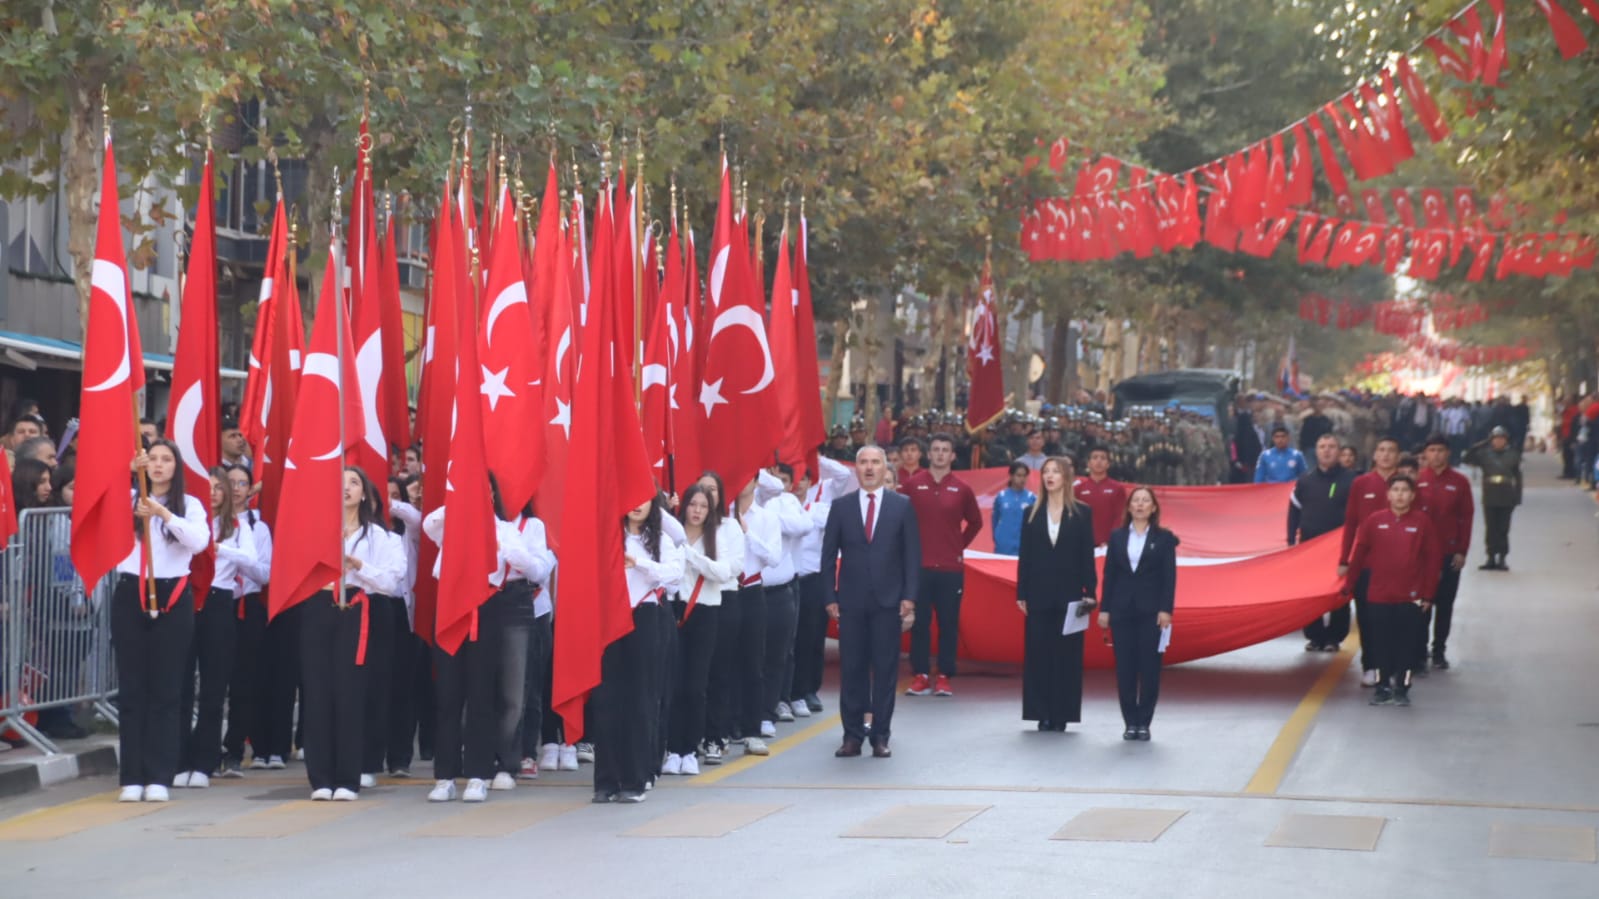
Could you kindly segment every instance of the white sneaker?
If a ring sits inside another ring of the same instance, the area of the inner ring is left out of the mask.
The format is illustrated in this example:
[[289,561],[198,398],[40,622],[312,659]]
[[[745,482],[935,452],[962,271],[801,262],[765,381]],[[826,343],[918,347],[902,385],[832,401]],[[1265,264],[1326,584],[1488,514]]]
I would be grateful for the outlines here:
[[435,786],[429,793],[427,797],[429,802],[445,802],[454,800],[456,796],[456,789],[454,780],[437,780]]
[[121,787],[118,797],[118,802],[137,802],[141,801],[143,797],[144,787],[139,785],[131,785]]
[[377,786],[377,780],[375,774],[363,773],[360,777],[359,783],[362,788],[373,788]]
[[592,764],[594,761],[594,748],[592,743],[580,742],[575,746],[576,757],[579,763]]
[[296,761],[304,761],[305,753],[303,747],[295,750],[293,756]]
[[681,767],[680,774],[687,776],[699,775],[700,771],[698,761],[695,755],[691,754],[681,757]]
[[176,788],[188,788],[191,774],[188,771],[180,772],[173,778],[172,786]]
[[510,773],[501,771],[495,775],[489,788],[498,791],[507,791],[515,789],[516,785],[516,780]]
[[333,792],[332,799],[335,801],[355,801],[358,797],[357,793],[347,788],[338,788]]
[[320,788],[312,791],[311,796],[311,801],[330,801],[333,797],[333,791],[328,788]]
[[745,755],[765,756],[769,755],[770,751],[763,739],[756,737],[750,737],[745,740]]
[[661,771],[661,775],[679,775],[683,773],[683,757],[674,753],[667,756],[662,766]]
[[1370,670],[1366,670],[1362,673],[1361,683],[1363,687],[1376,687],[1380,676],[1376,669]]
[[469,779],[461,797],[463,802],[484,802],[487,797],[487,784],[484,780],[477,778]]
[[702,751],[707,765],[716,766],[722,764],[723,758],[723,750],[719,743],[713,742],[708,742],[702,745]]
[[559,751],[559,757],[558,770],[563,771],[575,771],[579,770],[579,757],[576,748],[571,745],[563,745]]
[[152,802],[167,802],[169,799],[169,793],[166,787],[161,785],[145,785],[143,793],[143,801]]
[[558,744],[550,743],[542,746],[537,766],[542,770],[560,770],[560,756],[561,748]]
[[209,787],[209,776],[201,772],[195,771],[189,773],[187,786],[190,788],[196,788],[203,789]]
[[257,756],[252,758],[249,768],[263,770],[269,768],[269,763],[266,758]]
[[805,700],[799,699],[790,703],[790,709],[793,715],[797,718],[807,718],[811,716],[811,711]]
[[791,722],[795,720],[795,714],[788,702],[779,702],[776,711],[776,720],[780,722]]
[[774,739],[777,734],[774,722],[763,720],[760,724],[760,734],[761,738],[770,739]]
[[281,770],[287,768],[283,756],[273,755],[268,760],[265,767],[272,770]]

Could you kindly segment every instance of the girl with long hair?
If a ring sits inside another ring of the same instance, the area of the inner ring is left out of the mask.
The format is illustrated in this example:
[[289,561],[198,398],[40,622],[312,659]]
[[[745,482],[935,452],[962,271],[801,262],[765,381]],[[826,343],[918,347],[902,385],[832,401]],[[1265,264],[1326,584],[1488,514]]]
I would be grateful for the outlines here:
[[[179,712],[180,738],[179,770],[173,781],[174,787],[205,788],[220,765],[224,705],[234,665],[237,642],[238,599],[243,596],[241,568],[257,560],[252,530],[242,526],[234,510],[233,493],[227,482],[227,471],[219,466],[209,470],[211,529],[215,553],[213,578],[204,599],[196,598],[195,628],[184,673]],[[198,693],[195,686],[196,673],[199,681]]]
[[1093,609],[1098,581],[1094,557],[1092,512],[1087,505],[1078,501],[1073,492],[1074,473],[1071,460],[1059,456],[1046,459],[1041,468],[1042,498],[1032,504],[1020,526],[1018,563],[1017,604],[1024,617],[1024,658],[1022,694],[1024,720],[1036,721],[1039,731],[1065,732],[1068,724],[1080,721],[1081,711],[1084,634],[1081,629],[1066,635],[1068,615],[1085,616]]
[[255,509],[250,507],[252,484],[250,468],[243,464],[223,465],[241,530],[248,530],[256,548],[253,561],[236,561],[241,593],[237,601],[236,636],[233,667],[228,690],[228,722],[223,744],[223,777],[240,777],[246,741],[251,745],[252,768],[265,769],[269,766],[268,741],[268,689],[272,661],[267,644],[268,629],[266,595],[272,556],[272,538],[270,529]]
[[679,588],[683,569],[682,552],[672,540],[663,538],[661,524],[664,509],[657,495],[627,513],[621,523],[624,533],[624,565],[634,624],[632,632],[607,646],[602,657],[602,680],[595,697],[594,803],[642,802],[658,764],[657,737],[651,726],[658,719],[659,693],[654,687],[659,665],[654,655],[662,598]]
[[1112,533],[1107,546],[1099,626],[1110,633],[1114,651],[1118,691],[1125,727],[1123,740],[1149,741],[1149,728],[1159,692],[1162,630],[1171,626],[1175,594],[1177,535],[1161,527],[1159,503],[1151,487],[1141,486],[1130,490],[1122,526]]
[[736,591],[742,564],[743,545],[741,528],[722,517],[707,487],[696,483],[682,495],[678,513],[685,534],[683,571],[678,593],[670,607],[678,628],[674,696],[670,708],[667,755],[661,773],[669,775],[695,775],[700,772],[697,751],[706,733],[707,690],[718,632],[718,621],[724,592]]
[[337,602],[334,582],[302,603],[300,651],[305,760],[313,800],[355,801],[361,788],[368,672],[362,637],[370,628],[370,595],[394,595],[400,590],[405,573],[405,558],[400,538],[384,529],[378,515],[376,488],[359,467],[345,467],[342,490],[344,575],[344,604]]
[[[111,626],[119,683],[119,802],[166,801],[179,765],[180,699],[195,623],[194,600],[188,584],[191,559],[212,543],[201,500],[186,495],[181,451],[169,440],[156,440],[132,459],[132,469],[149,477],[148,497],[133,500],[134,547],[116,567]],[[147,586],[153,582],[154,601],[152,606]]]

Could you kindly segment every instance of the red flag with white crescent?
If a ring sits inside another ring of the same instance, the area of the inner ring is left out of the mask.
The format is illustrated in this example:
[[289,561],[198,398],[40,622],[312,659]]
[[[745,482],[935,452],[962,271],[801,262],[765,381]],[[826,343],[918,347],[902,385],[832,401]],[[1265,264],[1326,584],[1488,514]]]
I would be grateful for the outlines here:
[[477,360],[481,370],[481,402],[487,465],[496,475],[506,511],[519,510],[534,497],[536,483],[535,456],[541,456],[544,431],[540,383],[544,374],[537,366],[543,354],[528,351],[535,331],[527,286],[524,279],[515,209],[508,188],[502,184],[492,236],[487,242],[492,249],[483,301]]
[[1002,336],[999,329],[991,262],[985,259],[979,283],[979,293],[968,338],[967,369],[970,384],[966,421],[968,430],[975,431],[987,425],[1005,411],[1001,344]]
[[[284,205],[280,194],[275,207],[263,276],[257,300],[255,326],[249,358],[246,386],[240,410],[240,428],[251,449],[251,458],[259,460],[266,427],[266,410],[272,340],[272,299],[279,286],[276,278],[282,266],[282,259],[287,249],[288,235]],[[258,470],[255,474],[258,480],[261,474]]]
[[[346,264],[349,275],[352,344],[355,350],[355,368],[359,382],[356,387],[361,403],[364,437],[353,453],[354,459],[375,485],[386,485],[390,470],[390,445],[383,422],[383,381],[394,376],[386,371],[383,301],[377,258],[378,246],[374,197],[366,153],[358,153],[350,210],[351,231]],[[363,147],[368,143],[367,122],[363,120],[360,127]]]
[[70,543],[73,563],[86,584],[95,584],[133,550],[134,536],[129,493],[129,466],[138,450],[135,396],[145,383],[142,348],[128,281],[120,220],[114,155],[110,135],[106,135],[95,253],[91,274],[91,291],[84,347],[78,444],[79,449]]
[[800,413],[802,417],[800,436],[806,447],[806,465],[814,480],[819,473],[818,450],[826,440],[826,426],[821,400],[821,387],[815,323],[808,273],[808,222],[803,215],[803,202],[795,250],[793,275],[797,329],[797,361],[800,371]]
[[271,279],[274,285],[268,326],[270,341],[262,370],[261,441],[254,454],[254,477],[262,487],[260,495],[262,514],[269,526],[275,530],[288,444],[292,431],[305,344],[304,326],[290,248],[285,239],[284,252],[277,258]]

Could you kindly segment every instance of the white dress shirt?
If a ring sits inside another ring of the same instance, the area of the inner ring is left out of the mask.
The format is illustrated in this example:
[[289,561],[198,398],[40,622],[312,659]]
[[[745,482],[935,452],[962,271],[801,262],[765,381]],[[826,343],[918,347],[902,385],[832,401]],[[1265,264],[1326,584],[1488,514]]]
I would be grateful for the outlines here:
[[240,526],[250,528],[255,547],[255,557],[253,562],[240,564],[239,572],[243,580],[243,594],[259,593],[264,590],[269,579],[273,545],[270,529],[258,515],[252,525],[248,515],[240,515]]
[[795,558],[799,551],[801,542],[812,530],[813,522],[796,497],[784,489],[781,480],[763,469],[757,476],[756,500],[777,522],[779,530],[780,552],[777,560],[762,570],[763,583],[770,586],[779,586],[793,581],[796,577]]
[[702,574],[706,581],[695,604],[718,608],[722,603],[722,592],[737,592],[746,550],[745,534],[737,522],[725,517],[720,523],[716,533],[717,558],[713,561],[704,555],[703,539],[683,544],[684,570],[678,588],[679,598],[686,603],[697,580]]
[[625,569],[630,602],[634,608],[644,603],[658,603],[661,595],[678,591],[682,579],[683,567],[682,550],[671,540],[664,537],[659,541],[659,559],[652,558],[641,535],[626,534],[624,540],[624,555],[634,560],[633,566]]
[[344,550],[346,555],[358,559],[362,563],[360,568],[347,570],[344,577],[345,587],[354,587],[368,594],[399,596],[403,592],[406,573],[405,553],[401,537],[377,525],[367,525],[344,537]]
[[741,572],[743,581],[760,575],[763,570],[774,565],[782,552],[781,528],[776,517],[753,502],[743,515],[744,524],[745,550]]
[[[530,543],[527,533],[518,530],[517,524],[495,518],[496,542],[496,566],[488,581],[497,590],[503,586],[507,578],[523,578],[540,585],[547,580],[553,564],[553,555],[549,553],[544,537],[544,530],[541,521],[537,529],[537,544]],[[431,540],[440,547],[440,553],[434,558],[433,577],[439,578],[442,568],[442,550],[445,531],[445,507],[441,506],[423,518],[422,529]]]
[[504,562],[497,572],[508,569],[505,576],[506,581],[526,580],[541,588],[546,584],[555,563],[555,557],[548,547],[545,526],[541,520],[535,517],[525,517],[519,515],[515,521],[497,521],[497,535],[502,543],[521,542],[527,557],[524,564],[516,564],[510,555],[506,555]]
[[825,527],[832,501],[858,488],[853,469],[834,460],[823,457],[819,459],[820,470],[816,483],[809,488],[801,499],[802,507],[811,518],[813,529],[801,540],[795,559],[796,572],[801,576],[818,573],[820,569],[820,556]]
[[1129,526],[1129,533],[1127,551],[1130,569],[1137,571],[1148,537],[1148,528],[1141,532],[1135,527]]
[[246,567],[253,566],[257,561],[257,552],[252,531],[247,521],[236,520],[233,532],[226,540],[220,539],[220,521],[212,520],[212,531],[217,553],[212,589],[226,590],[236,598],[245,594],[243,572]]
[[[190,573],[190,562],[193,555],[205,551],[211,542],[211,533],[207,523],[206,504],[196,496],[186,495],[183,516],[173,515],[169,522],[151,517],[150,524],[152,564],[148,576],[160,579],[183,577]],[[115,568],[119,573],[136,575],[140,573],[144,550],[143,543],[145,529],[141,521],[136,528],[136,538],[132,550]],[[130,490],[130,497],[137,497],[136,492]]]

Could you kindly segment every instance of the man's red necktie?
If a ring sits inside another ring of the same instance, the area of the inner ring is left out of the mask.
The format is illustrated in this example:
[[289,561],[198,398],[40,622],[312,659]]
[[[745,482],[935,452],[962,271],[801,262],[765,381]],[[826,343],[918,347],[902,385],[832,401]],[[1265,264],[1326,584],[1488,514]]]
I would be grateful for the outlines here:
[[865,534],[868,542],[872,542],[874,530],[876,514],[875,505],[875,493],[868,492],[868,507],[865,520]]

